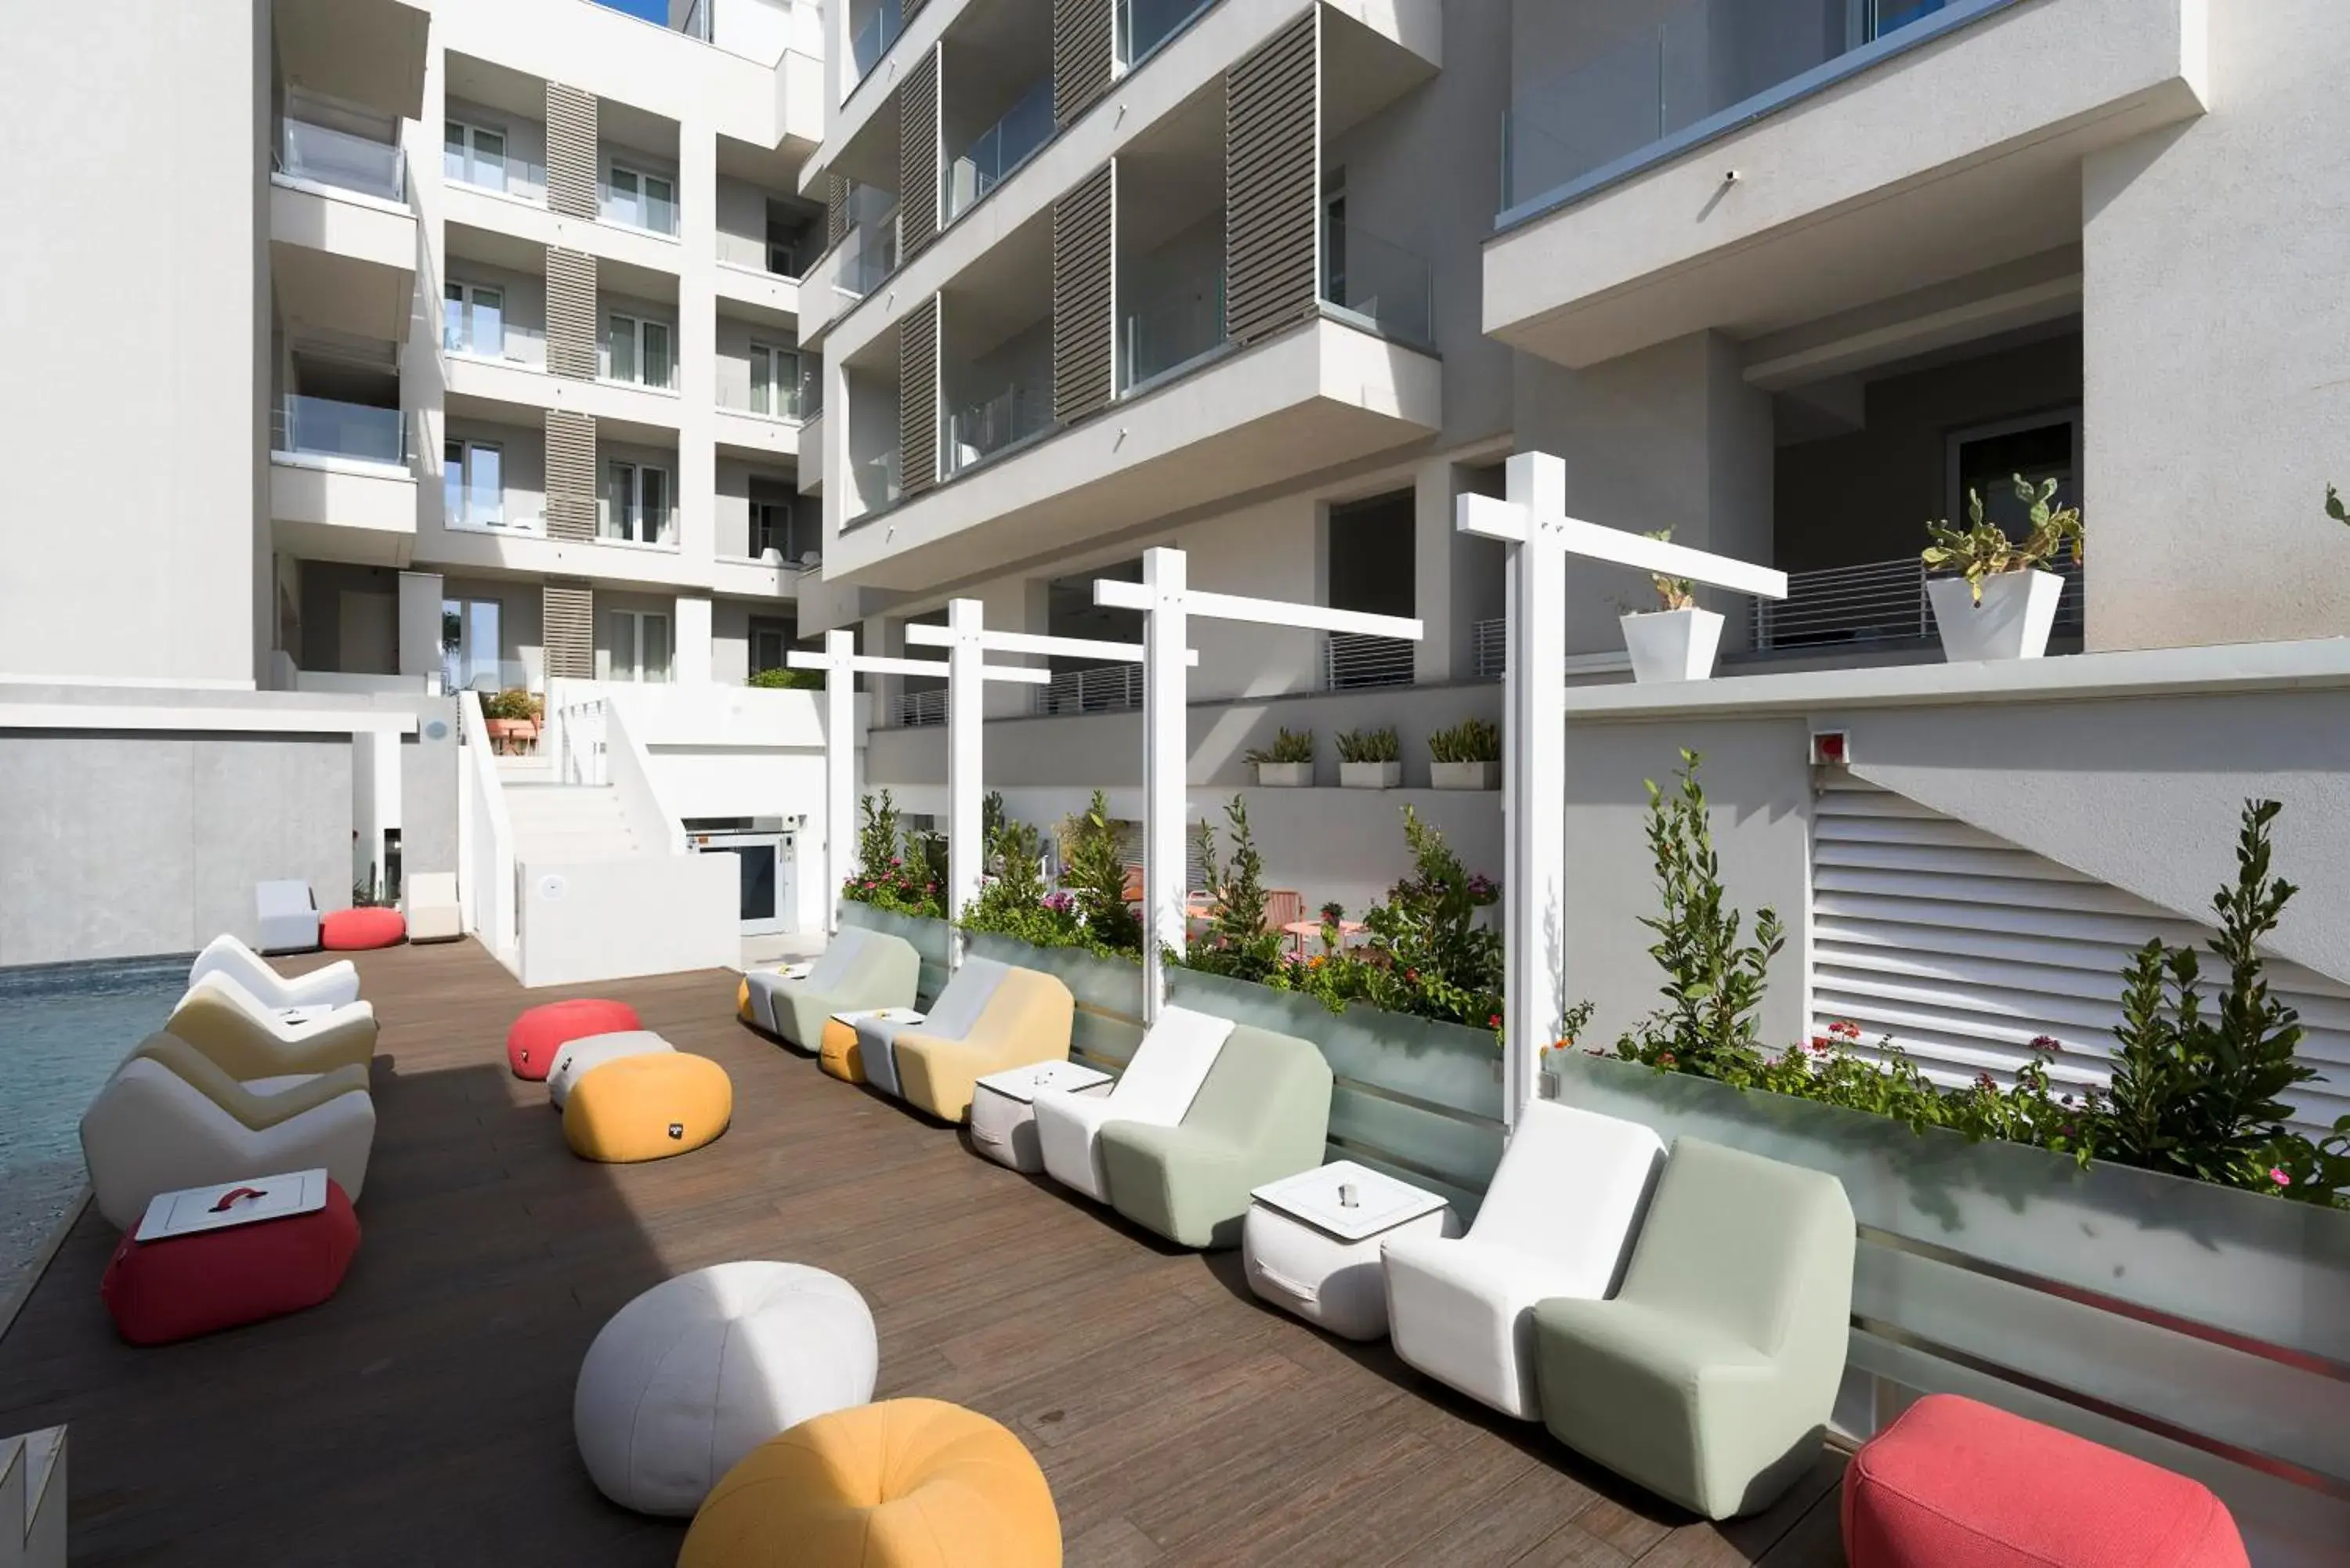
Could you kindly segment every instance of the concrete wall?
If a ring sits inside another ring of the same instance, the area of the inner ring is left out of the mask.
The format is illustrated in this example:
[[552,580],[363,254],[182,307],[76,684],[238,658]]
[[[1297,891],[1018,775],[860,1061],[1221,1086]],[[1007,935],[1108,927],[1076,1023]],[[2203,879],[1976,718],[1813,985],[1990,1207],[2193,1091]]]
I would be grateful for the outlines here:
[[[727,968],[740,961],[737,866],[733,856],[642,856],[575,864],[536,864],[523,867],[519,925],[523,960],[522,984],[532,989],[596,980]],[[629,920],[613,918],[619,909],[660,910],[659,919]]]
[[[93,0],[84,5],[12,9],[7,47],[16,85],[0,106],[0,139],[18,163],[14,221],[0,225],[0,338],[32,373],[13,378],[0,398],[0,419],[17,454],[8,568],[0,574],[0,673],[252,683],[271,644],[265,410],[268,271],[266,234],[267,5],[157,7],[136,0]],[[93,181],[133,182],[144,192],[134,224],[119,202],[93,198]]]
[[2208,5],[2212,110],[2199,120],[2090,158],[2083,172],[2088,517],[2098,540],[2087,582],[2087,644],[2119,649],[2340,635],[2350,627],[2350,533],[2320,511],[2325,482],[2350,484],[2350,293],[2341,286],[2344,207],[2350,202],[2350,95],[2342,90],[2339,63],[2350,49],[2350,11],[2327,0],[2271,0],[2260,5]]

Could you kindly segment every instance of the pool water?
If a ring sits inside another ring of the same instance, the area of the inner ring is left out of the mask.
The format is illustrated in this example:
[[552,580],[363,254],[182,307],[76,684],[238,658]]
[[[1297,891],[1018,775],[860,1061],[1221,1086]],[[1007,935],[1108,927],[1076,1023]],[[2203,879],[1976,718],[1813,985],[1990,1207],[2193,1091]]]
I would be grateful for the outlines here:
[[83,1112],[122,1058],[161,1025],[186,989],[188,957],[0,970],[0,1301],[12,1295],[85,1180],[78,1123]]

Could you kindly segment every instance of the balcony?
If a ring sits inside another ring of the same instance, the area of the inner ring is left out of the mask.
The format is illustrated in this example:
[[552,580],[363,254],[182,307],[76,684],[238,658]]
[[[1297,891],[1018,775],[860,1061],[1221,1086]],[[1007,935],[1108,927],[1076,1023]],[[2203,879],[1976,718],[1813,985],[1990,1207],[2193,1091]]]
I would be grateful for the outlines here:
[[404,154],[395,143],[291,117],[280,121],[274,149],[269,199],[272,279],[282,313],[313,327],[377,340],[395,340],[405,334],[413,290],[417,244],[416,222],[408,206]]
[[276,0],[267,16],[272,55],[284,78],[317,93],[392,118],[416,119],[422,115],[432,7],[422,0]]
[[298,182],[360,194],[405,208],[407,201],[407,179],[404,151],[395,141],[388,142],[288,116],[280,121],[275,157],[275,171]]
[[272,456],[331,459],[405,469],[408,457],[404,419],[400,408],[366,405],[311,396],[286,395],[272,412]]
[[598,218],[604,223],[674,238],[679,233],[679,210],[672,186],[669,182],[625,177],[619,180],[600,179],[598,183]]
[[1352,224],[1332,223],[1326,228],[1323,299],[1333,310],[1390,339],[1417,345],[1433,347],[1432,268],[1426,260],[1409,250]]
[[1130,70],[1148,59],[1193,19],[1213,4],[1215,0],[1117,0],[1115,21],[1117,57],[1122,69]]
[[949,474],[959,473],[1046,432],[1053,422],[1049,390],[1013,384],[992,397],[950,412],[947,422],[948,441],[945,461]]
[[[1788,598],[1775,603],[1754,601],[1752,606],[1752,645],[1757,652],[1832,652],[1866,649],[1871,645],[1910,643],[1925,646],[1939,637],[1926,588],[1927,576],[1920,557],[1913,555],[1892,560],[1790,574]],[[2049,566],[2065,579],[2054,625],[2055,636],[2077,639],[2083,629],[2085,596],[2080,566],[2063,560]]]
[[1032,712],[1039,717],[1137,710],[1143,705],[1144,679],[1140,664],[1119,663],[1058,673],[1045,685],[1031,688]]
[[1225,278],[1221,266],[1212,275],[1163,292],[1121,315],[1118,342],[1118,385],[1129,394],[1178,373],[1226,348]]
[[942,725],[947,722],[947,691],[942,686],[927,690],[898,693],[886,709],[889,724],[893,727],[913,727]]
[[1415,646],[1410,640],[1357,634],[1332,633],[1324,639],[1321,661],[1322,689],[1333,691],[1411,684],[1414,678]]
[[2202,113],[2206,108],[2204,7],[2196,0],[1963,0],[1851,8],[1841,0],[1761,0],[1737,6],[1660,5],[1630,40],[1592,49],[1563,75],[1516,93],[1507,116],[1504,211],[1485,253],[1484,329],[1519,348],[1581,368],[1708,328],[1750,337],[2080,243],[2082,160],[2096,151]]
[[416,484],[408,464],[403,416],[398,408],[380,408],[310,396],[287,396],[273,410],[270,511],[276,548],[307,558],[379,566],[404,566],[411,557],[417,529]]
[[904,21],[899,0],[879,0],[863,20],[855,24],[849,51],[851,67],[847,82],[852,91],[872,71],[903,30]]
[[1035,155],[1055,134],[1052,82],[1048,77],[1036,81],[1004,115],[952,160],[949,171],[946,222],[954,222]]

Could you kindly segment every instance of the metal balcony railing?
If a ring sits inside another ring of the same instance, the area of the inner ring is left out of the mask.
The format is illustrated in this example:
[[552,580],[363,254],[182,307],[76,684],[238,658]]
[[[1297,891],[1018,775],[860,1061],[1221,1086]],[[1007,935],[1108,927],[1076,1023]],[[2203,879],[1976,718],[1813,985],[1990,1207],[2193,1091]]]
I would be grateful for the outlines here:
[[[1932,639],[1938,634],[1926,588],[1927,575],[1921,559],[1912,556],[1789,575],[1789,597],[1779,602],[1754,601],[1752,646],[1758,650],[1828,649],[1855,644]],[[2067,579],[2054,624],[2057,631],[2078,631],[2084,623],[2080,568],[2066,561],[2051,567]]]
[[916,727],[944,724],[947,721],[947,691],[943,687],[923,691],[899,693],[889,711],[891,722],[896,727]]
[[1472,628],[1472,666],[1475,678],[1481,680],[1501,680],[1505,676],[1508,637],[1506,616],[1477,619]]
[[1143,675],[1139,664],[1118,664],[1066,672],[1054,677],[1048,684],[1032,689],[1032,711],[1039,715],[1056,715],[1134,710],[1143,705]]
[[1413,679],[1414,644],[1408,639],[1345,633],[1330,633],[1326,636],[1322,652],[1322,685],[1325,690],[1334,691],[1411,684]]

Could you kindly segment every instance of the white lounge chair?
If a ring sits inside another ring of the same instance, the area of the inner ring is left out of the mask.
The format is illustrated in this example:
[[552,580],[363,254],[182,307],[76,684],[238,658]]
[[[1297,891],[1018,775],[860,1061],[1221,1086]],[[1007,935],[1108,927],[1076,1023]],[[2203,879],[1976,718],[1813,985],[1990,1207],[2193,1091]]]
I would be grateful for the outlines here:
[[320,945],[320,917],[313,891],[307,882],[296,880],[265,881],[256,885],[257,937],[262,952],[315,951]]
[[417,873],[406,878],[402,898],[407,939],[411,943],[456,940],[463,935],[455,873]]
[[188,981],[192,989],[208,974],[218,972],[234,980],[256,999],[270,1008],[345,1005],[359,1001],[359,977],[353,962],[342,959],[299,976],[283,976],[256,952],[234,935],[223,934],[208,943],[192,965]]
[[1064,1091],[1040,1091],[1035,1101],[1035,1126],[1045,1169],[1056,1181],[1100,1202],[1109,1202],[1107,1176],[1098,1146],[1100,1127],[1114,1120],[1172,1127],[1181,1122],[1235,1025],[1228,1020],[1179,1007],[1168,1007],[1146,1034],[1124,1073],[1107,1096],[1081,1096]]
[[1641,1216],[1667,1158],[1665,1147],[1652,1128],[1545,1101],[1529,1106],[1506,1148],[1474,1223],[1462,1238],[1408,1237],[1388,1242],[1383,1254],[1393,1347],[1405,1362],[1506,1415],[1539,1419],[1533,1319],[1536,1303],[1554,1298],[1605,1299],[1617,1289]]

